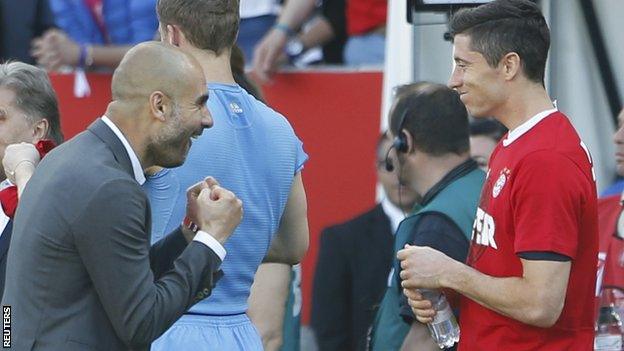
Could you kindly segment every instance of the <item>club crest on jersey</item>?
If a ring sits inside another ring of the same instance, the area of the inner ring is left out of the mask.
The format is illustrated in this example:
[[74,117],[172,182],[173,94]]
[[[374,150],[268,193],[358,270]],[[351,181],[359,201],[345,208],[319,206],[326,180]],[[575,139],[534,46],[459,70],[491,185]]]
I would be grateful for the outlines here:
[[505,185],[511,172],[508,168],[504,168],[500,173],[498,178],[495,183],[492,189],[492,197],[497,198]]

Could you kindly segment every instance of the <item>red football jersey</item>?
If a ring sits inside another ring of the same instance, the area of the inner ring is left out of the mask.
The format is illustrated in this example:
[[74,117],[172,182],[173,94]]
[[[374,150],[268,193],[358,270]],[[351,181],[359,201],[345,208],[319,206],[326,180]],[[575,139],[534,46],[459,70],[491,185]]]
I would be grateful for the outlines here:
[[555,252],[572,258],[571,270],[563,310],[556,324],[550,328],[534,327],[512,319],[486,308],[467,298],[462,298],[460,317],[461,335],[459,349],[464,351],[483,350],[593,350],[596,272],[598,251],[597,198],[595,180],[590,154],[566,116],[555,110],[541,112],[510,133],[498,144],[491,157],[490,168],[482,193],[473,231],[473,239],[467,263],[482,273],[495,277],[522,276],[523,272],[519,252]]
[[624,233],[624,216],[622,213],[621,195],[616,195],[598,199],[599,252],[604,260],[604,265],[599,267],[597,281],[598,286],[597,291],[600,287],[607,288],[616,288],[624,290],[624,240],[622,240]]

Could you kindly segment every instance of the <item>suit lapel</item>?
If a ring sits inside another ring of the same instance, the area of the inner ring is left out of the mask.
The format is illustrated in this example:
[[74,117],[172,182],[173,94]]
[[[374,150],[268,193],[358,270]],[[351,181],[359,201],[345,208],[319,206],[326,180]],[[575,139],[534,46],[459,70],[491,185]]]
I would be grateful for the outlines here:
[[0,260],[2,260],[6,255],[7,254],[11,238],[12,230],[12,225],[13,221],[9,220],[6,225],[0,237]]
[[126,149],[121,141],[109,126],[99,118],[91,124],[87,129],[94,134],[106,144],[111,150],[115,158],[122,168],[134,179],[134,173],[131,161]]
[[392,231],[389,218],[388,217],[383,210],[381,204],[377,204],[377,205],[374,209],[373,214],[371,217],[372,226],[376,226],[372,232],[376,233],[380,233],[383,237],[387,239],[388,234],[391,238],[394,233],[390,232]]

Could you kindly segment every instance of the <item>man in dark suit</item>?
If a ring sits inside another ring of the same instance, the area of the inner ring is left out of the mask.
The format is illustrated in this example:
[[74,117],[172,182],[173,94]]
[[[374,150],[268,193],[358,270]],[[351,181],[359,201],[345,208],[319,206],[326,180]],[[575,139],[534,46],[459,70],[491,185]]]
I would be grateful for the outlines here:
[[[57,99],[46,72],[39,68],[20,62],[13,62],[0,65],[0,117],[2,121],[0,125],[0,158],[4,157],[5,151],[10,144],[27,143],[34,151],[37,158],[26,161],[22,159],[13,164],[23,170],[34,167],[38,161],[38,155],[33,145],[44,139],[52,139],[56,144],[60,144],[63,138],[60,128],[60,122]],[[0,214],[0,297],[4,288],[7,252],[9,247],[13,223],[10,218],[13,208],[5,208],[4,202]],[[19,186],[18,181],[27,180],[23,178],[16,180],[13,176],[10,183],[7,179],[4,167],[0,164],[0,197],[4,198],[5,194],[10,194],[11,183]]]
[[386,195],[384,199],[372,209],[344,223],[325,229],[321,235],[321,241],[314,282],[311,323],[315,333],[320,351],[329,351],[364,350],[366,346],[367,333],[373,321],[376,309],[386,289],[393,258],[393,235],[405,212],[409,213],[419,198],[416,193],[400,185],[395,170],[387,171],[386,158],[391,142],[387,134],[383,134],[378,141],[377,150],[377,175]]
[[129,51],[114,74],[112,81],[112,101],[103,117],[97,120],[84,132],[55,149],[42,160],[22,194],[16,214],[7,266],[7,277],[3,304],[12,306],[12,347],[17,350],[144,350],[193,304],[209,295],[225,252],[222,245],[240,221],[242,214],[241,203],[232,193],[222,188],[211,178],[197,184],[188,190],[187,217],[200,228],[195,235],[189,230],[178,229],[150,248],[150,203],[139,185],[144,180],[143,169],[153,166],[176,167],[183,163],[193,138],[212,125],[212,119],[205,106],[207,97],[206,86],[200,66],[194,59],[173,47],[162,43],[148,42],[139,45]]

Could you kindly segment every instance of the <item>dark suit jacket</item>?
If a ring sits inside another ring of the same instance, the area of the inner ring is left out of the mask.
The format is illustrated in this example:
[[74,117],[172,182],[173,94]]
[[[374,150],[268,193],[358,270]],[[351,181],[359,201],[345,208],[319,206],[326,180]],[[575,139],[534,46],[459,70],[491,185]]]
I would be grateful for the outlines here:
[[376,309],[382,298],[387,285],[387,279],[391,268],[393,255],[393,237],[389,221],[381,206],[378,205],[371,210],[345,223],[325,229],[321,235],[321,241],[314,281],[311,324],[315,332],[320,350],[330,351],[365,350],[367,333],[373,321]]
[[13,221],[9,220],[3,231],[0,237],[0,300],[4,291],[5,281],[5,273],[6,269],[7,255],[11,237]]
[[165,331],[192,305],[209,294],[215,272],[221,262],[217,255],[205,245],[194,241],[187,245],[179,229],[150,248],[151,219],[148,198],[134,178],[130,159],[121,142],[103,121],[97,120],[84,132],[56,148],[42,160],[22,195],[15,217],[8,257],[5,292],[2,303],[12,307],[12,345],[14,350],[134,350],[149,349],[150,343]]
[[41,36],[46,30],[55,26],[54,17],[49,7],[48,0],[0,0],[0,61],[11,59],[33,64],[34,62],[30,54],[31,42],[34,38]]

